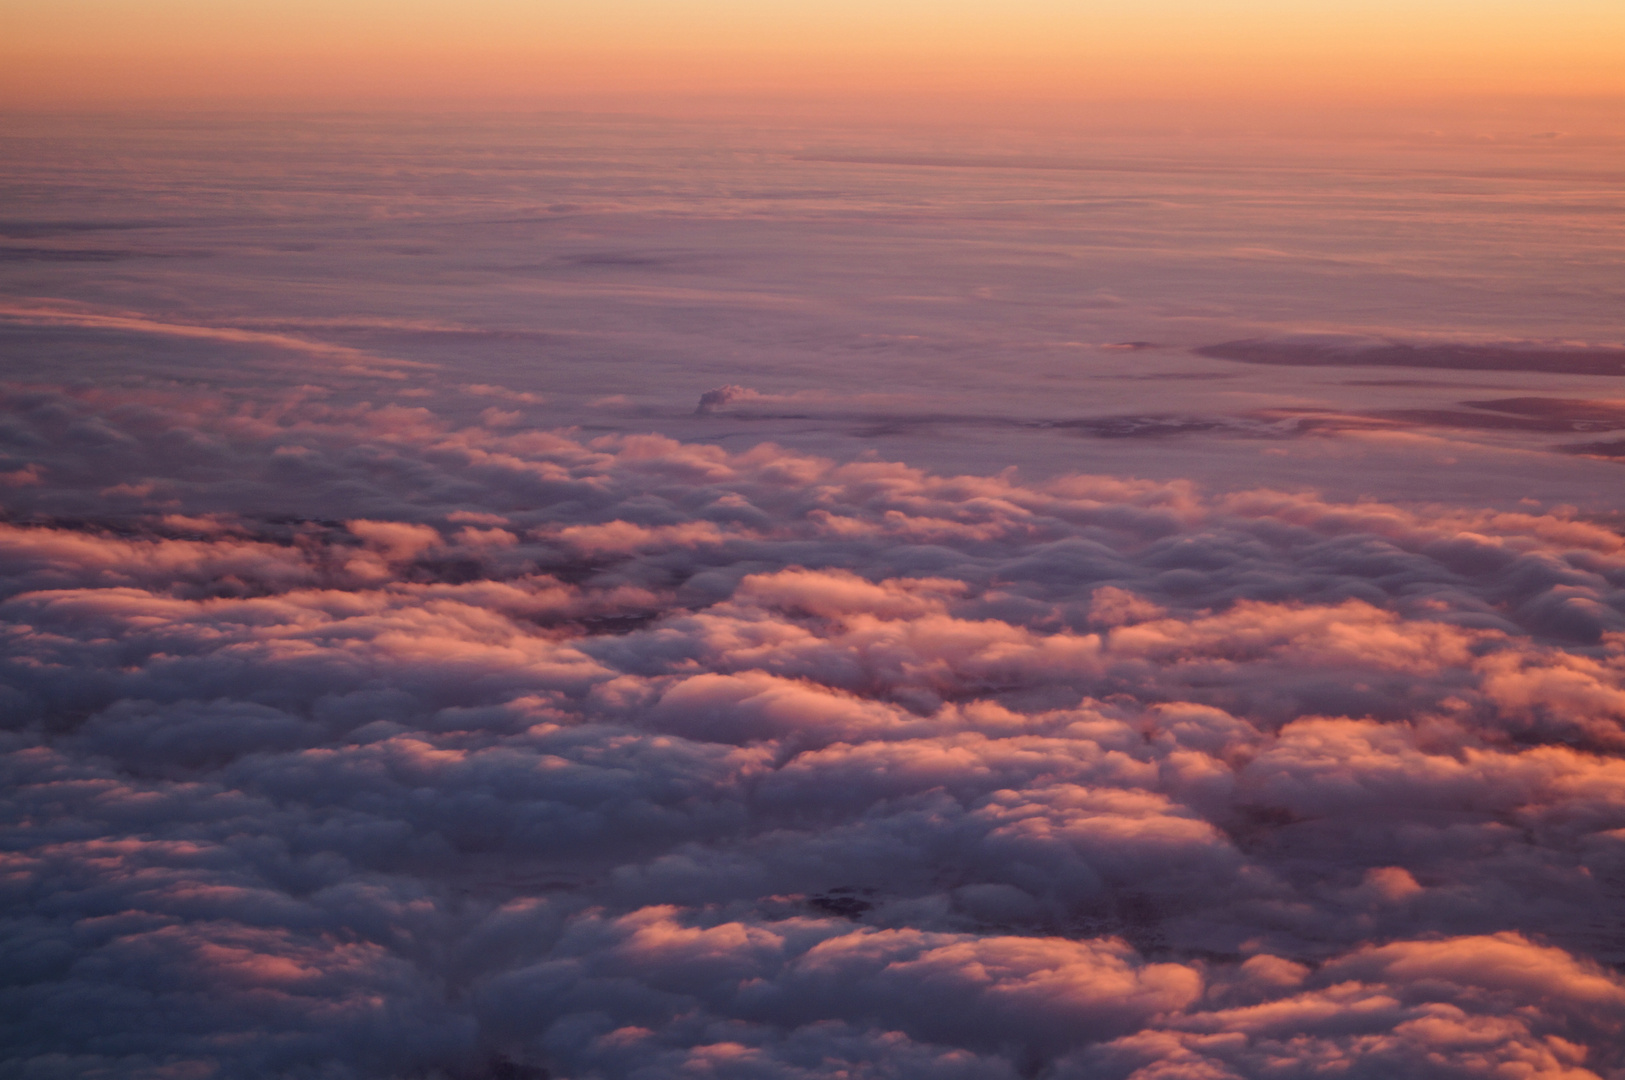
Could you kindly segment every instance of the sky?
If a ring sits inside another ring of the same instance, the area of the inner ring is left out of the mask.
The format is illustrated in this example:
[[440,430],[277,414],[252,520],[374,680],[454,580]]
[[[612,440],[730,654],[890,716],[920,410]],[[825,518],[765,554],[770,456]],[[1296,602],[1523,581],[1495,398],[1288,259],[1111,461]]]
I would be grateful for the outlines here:
[[0,8],[1,95],[13,105],[279,102],[302,105],[465,103],[496,101],[737,98],[765,95],[849,100],[1165,100],[1195,95],[1232,101],[1276,100],[1284,90],[1319,101],[1366,103],[1461,97],[1612,97],[1625,93],[1618,57],[1625,15],[1608,0],[1357,2],[1155,0],[1138,4],[960,1],[950,3],[856,2],[761,4],[730,0],[620,0],[598,4],[477,0],[455,6],[424,0],[248,5],[196,0],[67,0],[49,5],[7,0]]
[[1625,1080],[1625,135],[1605,62],[1620,16],[1599,6],[1142,6],[1131,12],[933,6],[474,8],[113,4],[3,9],[0,129],[0,1076],[43,1080],[1265,1080]]

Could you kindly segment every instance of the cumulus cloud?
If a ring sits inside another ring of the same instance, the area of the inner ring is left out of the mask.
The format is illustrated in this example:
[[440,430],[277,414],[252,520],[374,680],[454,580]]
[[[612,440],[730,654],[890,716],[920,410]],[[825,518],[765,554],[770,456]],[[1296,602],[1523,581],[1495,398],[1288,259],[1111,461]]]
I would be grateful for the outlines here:
[[[1334,503],[1303,492],[1205,495],[1190,485],[1098,477],[941,476],[889,461],[836,462],[763,445],[738,454],[653,436],[589,438],[489,422],[461,427],[424,408],[332,402],[314,390],[235,398],[182,388],[131,392],[38,386],[8,392],[0,432],[35,480],[8,489],[0,542],[4,621],[4,1068],[17,1076],[883,1077],[1621,1076],[1625,1007],[1619,902],[1625,879],[1625,540],[1576,516]],[[152,486],[116,505],[100,492],[117,484]]]

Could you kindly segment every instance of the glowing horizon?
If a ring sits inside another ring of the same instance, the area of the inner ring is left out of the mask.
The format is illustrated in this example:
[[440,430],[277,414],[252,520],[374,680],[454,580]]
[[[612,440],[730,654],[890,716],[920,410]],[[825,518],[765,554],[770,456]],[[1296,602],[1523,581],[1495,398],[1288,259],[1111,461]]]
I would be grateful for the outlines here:
[[364,103],[624,96],[820,96],[837,98],[1118,99],[1304,99],[1363,102],[1460,97],[1617,96],[1625,93],[1617,42],[1625,39],[1625,8],[1597,0],[1479,5],[1437,0],[1420,7],[1342,3],[1323,5],[1254,0],[1217,7],[1174,0],[1127,9],[1086,8],[1032,0],[1009,10],[978,0],[937,7],[905,2],[805,4],[768,11],[732,0],[695,0],[677,5],[631,0],[591,8],[485,0],[456,9],[422,0],[392,5],[360,0],[325,9],[313,3],[284,4],[276,12],[230,9],[197,0],[79,0],[46,8],[10,2],[0,9],[1,104],[12,107],[67,104],[354,101]]

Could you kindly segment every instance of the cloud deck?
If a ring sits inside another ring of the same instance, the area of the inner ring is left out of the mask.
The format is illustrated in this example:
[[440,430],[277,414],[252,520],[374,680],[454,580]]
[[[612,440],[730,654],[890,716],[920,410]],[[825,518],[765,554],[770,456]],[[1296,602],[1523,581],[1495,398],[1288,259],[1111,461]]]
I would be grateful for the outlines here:
[[607,117],[219,117],[0,118],[0,634],[0,1075],[35,1080],[668,1080],[1245,1080],[1625,1077],[1625,540],[1621,540],[1617,139],[1251,136],[789,129]]
[[[135,395],[37,388],[9,396],[6,430],[50,450],[11,490],[12,523],[0,530],[6,626],[6,1067],[28,1077],[221,1075],[1118,1077],[1351,1075],[1618,1075],[1625,1000],[1617,900],[1625,886],[1625,541],[1576,517],[1347,504],[1265,491],[1203,497],[1188,485],[1081,476],[1028,485],[1009,477],[943,477],[885,461],[843,463],[761,447],[738,455],[652,436],[596,438],[449,423],[428,410],[329,406],[306,395],[256,403],[176,390]],[[140,464],[154,510],[98,520],[92,456],[105,446]],[[256,518],[218,509],[255,501],[280,513]]]

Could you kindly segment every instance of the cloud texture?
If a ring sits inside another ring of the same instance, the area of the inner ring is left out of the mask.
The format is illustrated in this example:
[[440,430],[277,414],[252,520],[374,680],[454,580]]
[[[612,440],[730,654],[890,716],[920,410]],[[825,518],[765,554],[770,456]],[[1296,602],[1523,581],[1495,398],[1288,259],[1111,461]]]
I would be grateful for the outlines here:
[[1576,516],[1410,509],[1265,490],[1209,497],[1187,485],[1080,475],[1047,482],[940,476],[879,459],[842,464],[762,446],[740,454],[663,438],[534,431],[502,420],[460,427],[420,407],[329,403],[315,390],[251,399],[177,388],[122,392],[40,386],[10,389],[0,418],[9,519],[0,529],[5,621],[4,1074],[22,1077],[1104,1077],[1625,1077],[1625,926],[1625,540]]

